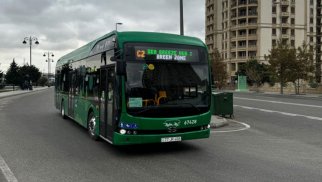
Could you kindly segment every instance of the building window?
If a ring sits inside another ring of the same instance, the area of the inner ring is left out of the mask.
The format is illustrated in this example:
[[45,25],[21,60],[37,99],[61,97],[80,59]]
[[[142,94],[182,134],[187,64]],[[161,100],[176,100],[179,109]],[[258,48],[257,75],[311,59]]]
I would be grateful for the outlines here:
[[272,46],[276,46],[276,40],[272,40]]
[[293,29],[291,29],[291,35],[294,36],[295,36],[295,30]]
[[276,29],[272,29],[272,35],[276,36]]
[[281,12],[285,12],[283,13],[287,12],[287,7],[282,7],[281,10]]
[[273,6],[272,9],[272,13],[275,14],[276,14],[276,6]]
[[249,29],[249,33],[248,31],[249,35],[256,35],[257,31],[256,29]]
[[282,23],[287,23],[288,22],[288,18],[282,18]]
[[272,18],[272,23],[275,24],[276,24],[276,18]]
[[291,20],[291,24],[294,25],[295,23],[295,19],[293,17]]
[[295,47],[295,40],[291,40],[291,46],[294,47]]
[[310,16],[313,16],[314,14],[314,12],[313,8],[310,8]]
[[236,64],[235,63],[231,63],[231,71],[236,71]]
[[250,47],[254,47],[255,46],[256,48],[257,42],[256,40],[250,40],[248,43],[249,48]]
[[256,51],[249,51],[248,53],[248,57],[252,58],[250,57],[256,57],[257,53]]
[[291,7],[291,14],[295,14],[295,8],[293,7]]
[[310,24],[313,24],[314,21],[313,18],[310,18]]

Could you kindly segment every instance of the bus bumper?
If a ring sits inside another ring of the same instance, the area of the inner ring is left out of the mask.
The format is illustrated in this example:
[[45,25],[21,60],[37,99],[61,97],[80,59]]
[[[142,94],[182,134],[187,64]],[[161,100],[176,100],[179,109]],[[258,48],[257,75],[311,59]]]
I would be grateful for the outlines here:
[[[157,143],[177,141],[179,140],[176,139],[181,139],[178,141],[189,140],[196,139],[209,138],[210,134],[210,129],[206,129],[206,130],[197,131],[181,133],[169,134],[148,135],[123,135],[119,133],[114,132],[114,137],[113,144],[116,145],[126,145],[136,144]],[[173,139],[175,140],[170,140]]]

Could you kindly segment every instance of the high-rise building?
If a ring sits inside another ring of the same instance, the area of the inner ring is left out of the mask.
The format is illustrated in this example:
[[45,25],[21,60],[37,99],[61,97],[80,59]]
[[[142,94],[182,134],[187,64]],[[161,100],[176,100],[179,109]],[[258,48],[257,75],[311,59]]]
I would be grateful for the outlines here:
[[227,69],[229,76],[233,79],[241,64],[245,63],[248,59],[256,59],[265,63],[265,57],[276,43],[280,40],[294,47],[301,46],[303,42],[310,43],[312,46],[316,45],[316,62],[321,74],[321,0],[206,0],[206,43],[208,46],[210,55],[216,47],[222,54],[222,56],[227,65]]

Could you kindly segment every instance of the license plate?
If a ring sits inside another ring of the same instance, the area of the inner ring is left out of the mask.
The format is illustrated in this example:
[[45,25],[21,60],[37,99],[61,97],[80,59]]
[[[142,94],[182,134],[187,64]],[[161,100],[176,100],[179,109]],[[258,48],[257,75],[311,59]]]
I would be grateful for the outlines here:
[[164,137],[166,138],[161,138],[161,142],[163,143],[168,142],[173,142],[182,141],[181,137]]

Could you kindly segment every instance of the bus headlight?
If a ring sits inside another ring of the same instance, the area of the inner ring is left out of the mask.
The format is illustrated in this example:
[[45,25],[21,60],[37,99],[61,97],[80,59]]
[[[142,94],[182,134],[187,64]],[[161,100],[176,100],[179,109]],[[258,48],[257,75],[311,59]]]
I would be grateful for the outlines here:
[[122,135],[126,134],[127,131],[124,129],[120,129],[119,133],[120,131],[120,135],[121,133]]

